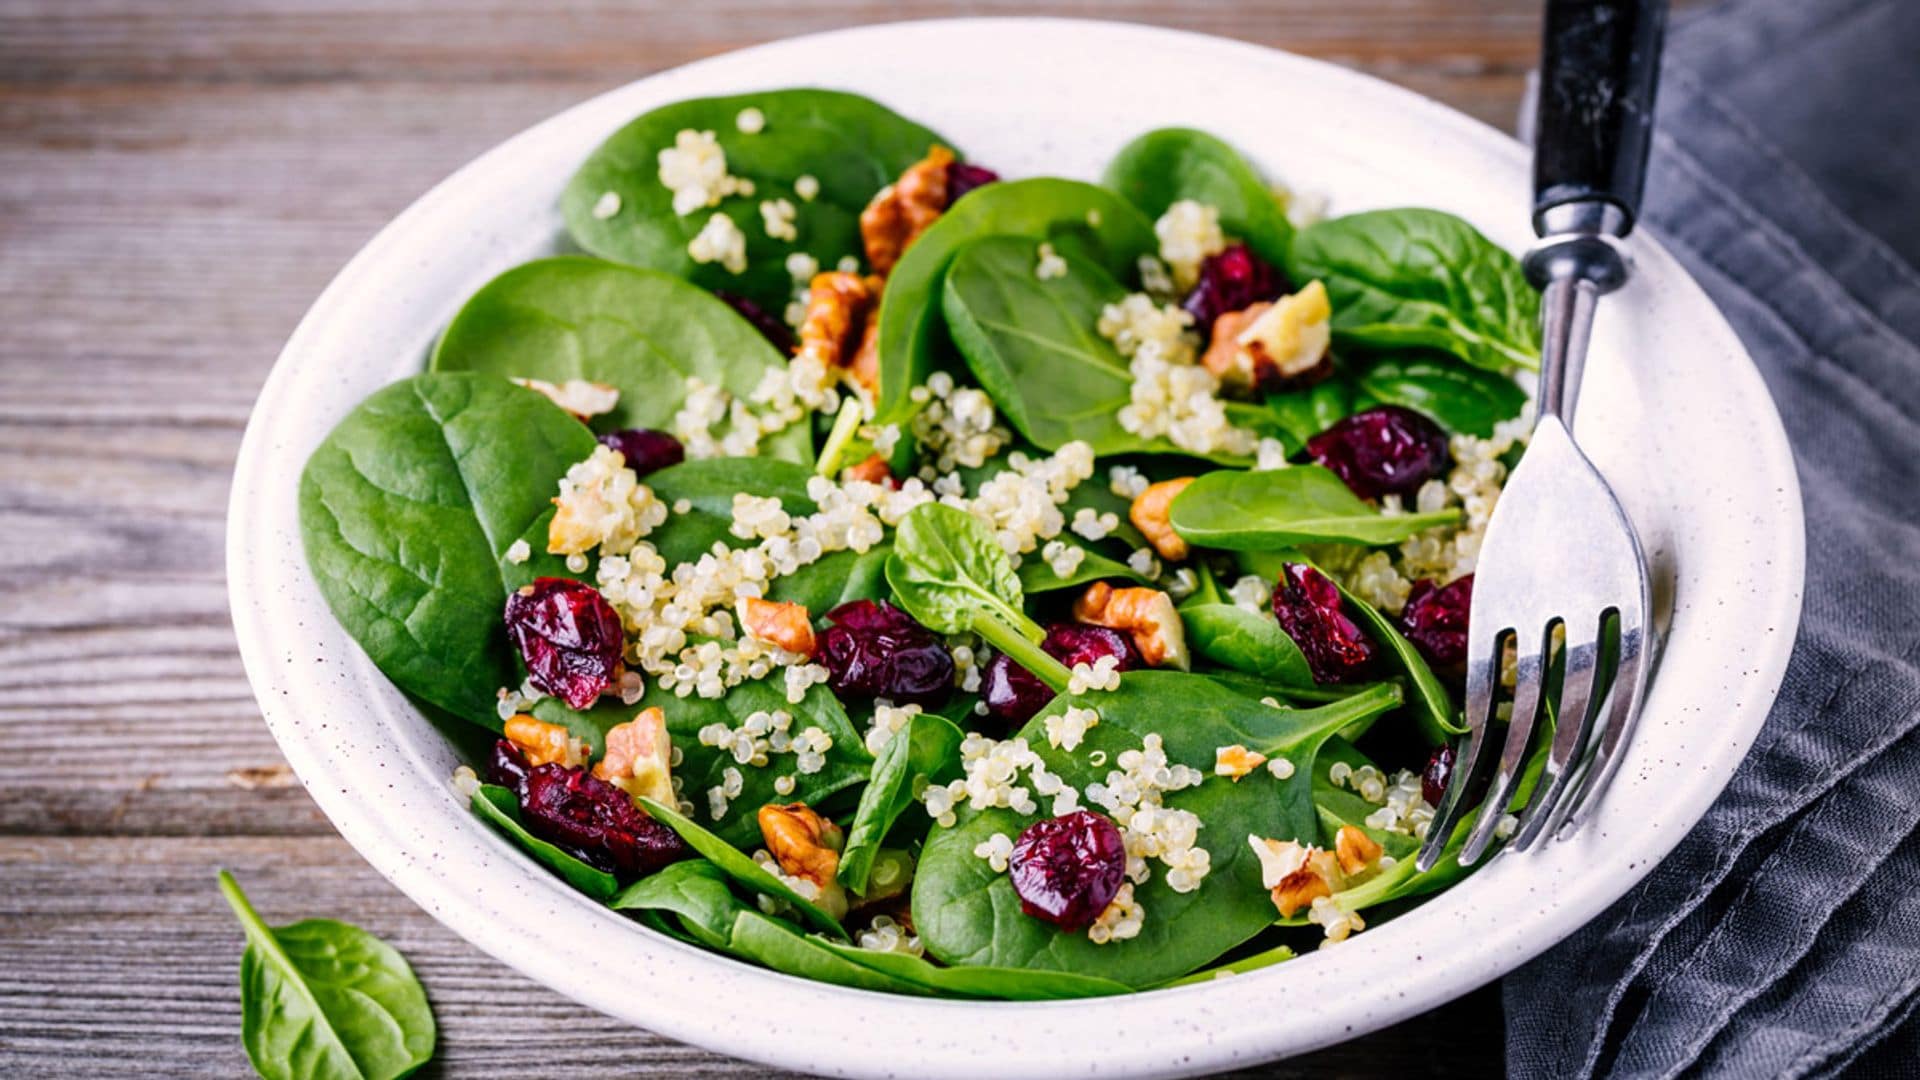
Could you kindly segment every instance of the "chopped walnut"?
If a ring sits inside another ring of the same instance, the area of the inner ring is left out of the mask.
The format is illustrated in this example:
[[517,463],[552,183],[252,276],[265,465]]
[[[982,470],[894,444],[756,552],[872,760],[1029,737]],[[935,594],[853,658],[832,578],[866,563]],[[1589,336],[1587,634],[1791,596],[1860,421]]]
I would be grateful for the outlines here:
[[617,406],[620,394],[618,389],[611,385],[575,379],[558,384],[532,378],[513,378],[511,382],[542,394],[558,406],[584,422],[595,416],[611,412]]
[[1235,782],[1254,771],[1267,761],[1267,757],[1242,745],[1237,744],[1216,749],[1215,775],[1230,777]]
[[1185,559],[1189,550],[1188,545],[1170,525],[1170,503],[1193,481],[1194,477],[1182,477],[1149,485],[1131,504],[1129,510],[1129,519],[1144,534],[1155,549],[1164,558],[1170,560]]
[[544,722],[529,715],[521,714],[510,718],[505,722],[503,734],[520,749],[531,767],[555,763],[569,767],[577,767],[586,763],[588,752],[585,742],[573,736],[563,725]]
[[924,159],[907,168],[896,182],[880,190],[860,215],[861,233],[868,263],[876,274],[886,275],[896,265],[906,248],[940,216],[947,206],[947,174],[954,157],[946,147],[934,145]]
[[774,645],[789,652],[812,656],[816,643],[808,609],[800,603],[775,601],[749,596],[740,598],[736,611],[741,628],[751,637]]
[[820,905],[837,918],[847,910],[847,898],[836,877],[845,836],[839,826],[821,816],[804,803],[764,806],[758,811],[757,819],[766,847],[784,873],[812,884],[817,892]]
[[1349,877],[1362,874],[1382,856],[1383,848],[1362,830],[1352,825],[1343,825],[1336,835],[1335,853],[1342,871]]
[[636,797],[644,796],[671,806],[678,801],[672,787],[670,769],[671,744],[664,713],[659,707],[649,707],[628,721],[608,729],[605,736],[605,754],[592,770],[594,776],[621,788]]
[[879,385],[878,311],[877,302],[874,309],[866,318],[858,346],[847,364],[847,372],[850,379],[870,396],[877,394]]
[[1076,620],[1128,632],[1146,661],[1153,666],[1171,666],[1181,670],[1189,669],[1190,659],[1183,626],[1170,597],[1163,591],[1142,587],[1115,589],[1103,581],[1089,587],[1073,606]]
[[1281,298],[1252,319],[1234,340],[1245,360],[1244,373],[1252,386],[1265,390],[1276,390],[1317,370],[1328,356],[1331,342],[1331,307],[1324,285],[1316,279],[1291,296]]
[[832,271],[816,274],[810,282],[804,317],[799,334],[799,351],[814,358],[829,370],[851,369],[853,379],[871,392],[877,383],[878,366],[876,309],[883,284],[880,279],[843,271]]
[[887,458],[876,452],[857,464],[849,467],[846,471],[846,477],[852,480],[888,485],[894,479]]
[[1213,326],[1208,347],[1201,359],[1202,365],[1231,389],[1245,389],[1254,385],[1253,359],[1238,343],[1239,336],[1261,315],[1273,306],[1271,302],[1261,301],[1242,310],[1225,312],[1218,316]]
[[1283,841],[1249,836],[1249,841],[1261,864],[1263,886],[1269,889],[1274,903],[1281,917],[1286,918],[1307,907],[1318,897],[1330,897],[1341,880],[1339,866],[1333,853],[1313,846],[1304,846],[1294,841]]

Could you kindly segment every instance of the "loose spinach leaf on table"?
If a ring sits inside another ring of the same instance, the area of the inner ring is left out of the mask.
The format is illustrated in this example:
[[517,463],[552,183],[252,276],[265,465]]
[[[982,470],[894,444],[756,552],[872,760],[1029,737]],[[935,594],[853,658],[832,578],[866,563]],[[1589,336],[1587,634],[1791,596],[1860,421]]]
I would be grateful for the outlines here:
[[[587,428],[540,395],[488,374],[429,373],[396,383],[372,394],[332,431],[309,460],[300,482],[300,520],[305,549],[317,583],[334,614],[382,672],[404,691],[468,720],[498,730],[495,691],[522,680],[501,618],[508,592],[543,574],[565,574],[563,563],[545,554],[546,526],[559,480],[572,464],[589,456],[596,443]],[[506,551],[525,538],[537,554],[524,563],[509,562]]]
[[817,944],[854,963],[929,990],[959,996],[1018,1001],[1062,1000],[1129,993],[1131,988],[1115,980],[1066,972],[972,966],[943,968],[917,956],[896,952],[880,952],[820,939]]
[[[557,698],[543,698],[532,710],[539,719],[563,725],[589,742],[597,755],[604,751],[604,732],[650,706],[663,709],[673,746],[681,752],[681,763],[672,769],[699,820],[736,848],[759,845],[761,839],[756,814],[763,805],[801,800],[812,805],[867,778],[872,759],[840,703],[825,685],[810,686],[799,704],[789,703],[778,677],[738,684],[719,699],[677,695],[651,683],[642,699],[630,707],[613,698],[587,711],[573,711]],[[817,726],[833,740],[820,771],[798,773],[793,754],[772,754],[766,767],[738,763],[728,750],[700,744],[697,732],[711,723],[739,729],[754,712],[786,711],[792,718],[790,732],[795,735]],[[728,768],[739,771],[742,785],[720,820],[712,819],[705,792],[722,784]],[[796,783],[790,794],[782,795],[773,787],[778,777],[791,775]]]
[[[954,255],[943,285],[942,310],[954,341],[977,379],[1010,423],[1031,443],[1051,451],[1075,439],[1087,442],[1097,454],[1141,452],[1183,453],[1166,439],[1145,439],[1121,426],[1116,415],[1129,403],[1133,379],[1127,361],[1096,329],[1102,308],[1125,297],[1127,289],[1096,261],[1062,254],[1066,273],[1044,280],[1036,277],[1037,243],[1028,237],[990,236],[969,242]],[[1278,429],[1269,413],[1255,406],[1229,402],[1227,415],[1236,423],[1271,435]],[[1246,460],[1224,452],[1208,456],[1231,462]]]
[[1128,202],[1105,189],[1076,181],[1040,178],[988,184],[963,196],[912,244],[889,276],[879,312],[880,384],[876,409],[877,423],[895,423],[905,421],[916,408],[908,396],[913,387],[926,381],[946,343],[941,310],[942,281],[953,256],[965,243],[990,235],[1018,236],[1049,241],[1060,254],[1093,261],[1117,279],[1132,275],[1138,257],[1158,250],[1151,224]]
[[1359,498],[1332,472],[1318,465],[1300,465],[1282,469],[1250,471],[1219,470],[1199,476],[1172,501],[1170,521],[1176,532],[1193,545],[1230,550],[1272,550],[1309,542],[1334,541],[1375,545],[1397,542],[1426,529],[1458,521],[1458,508],[1422,513],[1385,514]]
[[582,892],[598,900],[606,900],[618,892],[618,883],[612,874],[589,865],[571,853],[529,832],[522,821],[518,801],[513,792],[504,787],[487,784],[475,791],[470,807],[475,815],[512,840],[532,856]]
[[[686,399],[686,379],[696,377],[741,397],[751,394],[767,371],[785,367],[786,359],[748,322],[718,298],[670,274],[576,255],[537,260],[503,272],[469,299],[442,336],[431,361],[433,371],[484,371],[508,378],[581,379],[613,385],[621,394],[615,410],[592,421],[598,431],[634,428],[668,429]],[[797,462],[812,462],[811,430],[802,422],[763,439],[760,454]]]
[[[1134,894],[1148,913],[1139,937],[1100,945],[1023,914],[1009,878],[972,853],[975,846],[997,832],[1015,837],[1036,818],[1005,809],[960,810],[955,828],[934,830],[922,854],[912,895],[917,927],[930,953],[949,964],[1059,970],[1108,978],[1135,987],[1150,986],[1192,971],[1263,930],[1274,916],[1247,835],[1309,841],[1319,834],[1310,781],[1315,757],[1324,739],[1398,703],[1398,688],[1383,685],[1315,710],[1274,709],[1198,675],[1148,670],[1126,673],[1117,691],[1075,699],[1060,696],[1021,731],[1050,770],[1076,789],[1106,778],[1109,763],[1153,733],[1162,735],[1167,758],[1209,774],[1204,784],[1165,796],[1167,807],[1193,811],[1204,824],[1199,839],[1211,856],[1211,870],[1197,891],[1175,893],[1159,871]],[[1211,775],[1217,748],[1237,743],[1296,764],[1295,774],[1283,782],[1262,768],[1236,782]],[[1072,753],[1049,746],[1044,722],[1071,704],[1093,704],[1102,717]]]
[[1281,201],[1259,172],[1233,147],[1213,135],[1187,128],[1164,128],[1145,133],[1123,147],[1106,169],[1102,183],[1128,199],[1150,219],[1158,219],[1173,203],[1186,198],[1217,209],[1224,233],[1242,239],[1263,259],[1277,267],[1286,266],[1293,232]]
[[[937,144],[953,145],[934,132],[862,96],[825,90],[788,89],[676,102],[641,115],[608,138],[577,171],[561,197],[561,208],[573,238],[592,254],[685,277],[702,287],[742,294],[776,315],[787,304],[793,284],[783,260],[795,250],[811,254],[822,268],[832,268],[844,255],[863,256],[857,217],[874,195]],[[659,152],[673,147],[682,130],[712,132],[725,155],[726,173],[752,183],[755,191],[680,215],[673,209],[673,193],[660,180]],[[688,244],[716,213],[728,216],[746,237],[746,268],[737,275],[716,262],[695,263]],[[759,206],[782,198],[795,209],[793,242],[769,237]],[[739,131],[737,117],[748,107],[761,111],[765,128],[752,134]],[[819,191],[809,200],[793,190],[802,175],[815,178]]]
[[937,714],[916,714],[905,727],[891,736],[878,755],[848,831],[837,874],[840,884],[857,893],[865,893],[876,853],[899,816],[915,803],[915,786],[947,783],[962,774],[958,750],[964,736],[959,727]]
[[1488,438],[1498,423],[1519,415],[1527,400],[1525,392],[1509,377],[1497,371],[1465,365],[1442,353],[1407,352],[1368,359],[1356,364],[1352,377],[1359,391],[1381,403],[1399,405],[1426,414],[1451,432]]
[[1295,281],[1323,280],[1332,303],[1335,342],[1382,348],[1424,347],[1441,350],[1471,364],[1499,372],[1513,366],[1536,368],[1539,360],[1538,294],[1528,285],[1517,259],[1456,216],[1437,210],[1409,208],[1371,211],[1325,220],[1298,233],[1287,269]]
[[386,942],[352,925],[328,919],[310,919],[274,929],[266,925],[228,872],[218,874],[220,890],[245,931],[247,945],[240,964],[243,1045],[257,1073],[272,1080],[309,1080],[314,1077],[383,1080],[408,1075],[432,1058],[437,1029],[427,998],[407,961]]
[[649,798],[642,797],[638,801],[648,813],[672,829],[697,853],[707,860],[731,880],[756,893],[789,903],[808,922],[831,935],[844,938],[846,933],[834,917],[796,892],[733,845],[667,806]]

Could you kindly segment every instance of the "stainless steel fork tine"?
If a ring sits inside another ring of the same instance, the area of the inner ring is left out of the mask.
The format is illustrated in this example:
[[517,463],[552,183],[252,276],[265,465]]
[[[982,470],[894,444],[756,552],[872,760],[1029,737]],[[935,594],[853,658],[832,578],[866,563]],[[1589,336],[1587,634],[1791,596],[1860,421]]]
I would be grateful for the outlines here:
[[1552,744],[1536,789],[1521,816],[1519,828],[1509,846],[1516,851],[1526,851],[1544,832],[1556,804],[1565,796],[1576,774],[1581,752],[1589,745],[1600,710],[1593,707],[1591,695],[1599,675],[1600,631],[1604,630],[1604,619],[1594,621],[1592,638],[1576,641],[1570,631],[1565,647],[1566,667]]
[[1559,838],[1570,834],[1582,825],[1617,770],[1620,759],[1619,752],[1627,740],[1644,694],[1650,668],[1648,631],[1644,616],[1651,606],[1644,592],[1637,607],[1621,611],[1620,660],[1607,705],[1607,720],[1591,765],[1586,771],[1577,790],[1556,809],[1547,826],[1549,834]]
[[1538,628],[1528,637],[1515,639],[1524,647],[1518,656],[1512,709],[1495,776],[1481,804],[1475,823],[1460,852],[1459,863],[1467,867],[1478,861],[1491,843],[1499,821],[1504,815],[1518,776],[1528,756],[1528,750],[1544,696],[1544,681],[1547,671],[1552,632],[1550,625]]
[[1470,807],[1466,806],[1467,790],[1473,786],[1488,739],[1503,651],[1504,633],[1485,631],[1490,642],[1479,641],[1480,632],[1469,622],[1469,665],[1467,670],[1465,718],[1469,734],[1455,762],[1446,791],[1429,825],[1426,837],[1416,859],[1416,868],[1423,872],[1431,869],[1438,861],[1456,827]]

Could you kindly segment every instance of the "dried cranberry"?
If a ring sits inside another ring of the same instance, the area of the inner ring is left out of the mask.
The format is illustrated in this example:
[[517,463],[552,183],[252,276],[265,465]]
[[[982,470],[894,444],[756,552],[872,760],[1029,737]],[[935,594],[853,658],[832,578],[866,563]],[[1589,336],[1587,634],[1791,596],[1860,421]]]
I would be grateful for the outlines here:
[[1235,244],[1202,261],[1196,283],[1181,305],[1194,318],[1194,327],[1204,341],[1211,334],[1214,321],[1222,314],[1242,310],[1257,302],[1275,300],[1290,290],[1285,275],[1257,256],[1245,244]]
[[947,201],[949,206],[974,189],[999,180],[999,174],[989,169],[956,160],[948,164],[946,177]]
[[1281,627],[1300,648],[1316,683],[1347,682],[1361,675],[1371,666],[1376,648],[1370,638],[1344,613],[1338,587],[1322,573],[1307,564],[1286,563],[1272,595],[1272,608]]
[[[1025,668],[1014,662],[1005,653],[996,653],[988,663],[983,680],[983,694],[989,715],[1013,725],[1023,724],[1052,700],[1054,692]],[[1118,659],[1118,671],[1134,670],[1146,666],[1129,635],[1113,629],[1080,623],[1064,622],[1051,625],[1041,643],[1042,650],[1069,667],[1079,663],[1091,665],[1101,657],[1112,656]]]
[[954,660],[942,641],[899,609],[883,602],[860,600],[838,606],[826,615],[832,624],[820,637],[817,658],[830,672],[829,686],[838,694],[887,699],[899,704],[941,705],[950,696],[955,673]]
[[1125,879],[1126,851],[1120,832],[1110,819],[1097,813],[1083,810],[1035,822],[1016,839],[1009,861],[1010,878],[1024,913],[1070,931],[1080,931],[1095,921],[1113,899]]
[[535,835],[564,848],[589,865],[624,878],[643,876],[692,854],[677,834],[640,809],[625,791],[590,774],[587,770],[550,763],[530,770],[521,802],[527,829]]
[[716,290],[715,295],[730,306],[757,329],[770,343],[784,355],[793,352],[796,344],[792,331],[786,324],[746,297],[722,290]]
[[1405,407],[1385,405],[1348,416],[1306,442],[1308,458],[1334,472],[1357,496],[1373,499],[1389,494],[1411,496],[1428,480],[1443,474],[1450,464],[1446,432],[1428,418]]
[[1421,775],[1422,797],[1429,805],[1436,807],[1440,804],[1450,780],[1455,760],[1455,753],[1451,745],[1443,745],[1434,751],[1424,768]]
[[620,673],[624,639],[621,618],[593,586],[565,578],[540,578],[509,595],[504,611],[507,628],[526,665],[532,684],[542,692],[561,698],[573,709],[588,709]]
[[503,738],[496,741],[487,769],[487,783],[511,789],[522,800],[525,796],[525,787],[531,768],[519,747],[509,740]]
[[1422,579],[1413,584],[1401,616],[1403,631],[1435,670],[1449,674],[1461,674],[1464,670],[1473,576],[1469,574],[1437,589],[1430,580]]
[[681,463],[685,456],[683,445],[673,436],[664,432],[650,429],[628,429],[599,435],[598,442],[622,453],[627,466],[643,477],[658,470]]

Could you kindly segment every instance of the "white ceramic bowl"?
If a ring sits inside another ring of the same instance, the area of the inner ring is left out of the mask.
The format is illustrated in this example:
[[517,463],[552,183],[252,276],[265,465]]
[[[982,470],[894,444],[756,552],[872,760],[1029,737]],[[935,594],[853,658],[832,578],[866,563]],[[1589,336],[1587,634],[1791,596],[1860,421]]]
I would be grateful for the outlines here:
[[783,42],[695,63],[598,97],[515,137],[452,176],[395,220],[334,280],[292,337],[261,395],[239,458],[229,524],[229,569],[239,646],[267,721],[296,772],[338,829],[376,868],[437,918],[501,960],[594,1008],[679,1039],[766,1063],[847,1076],[1120,1076],[1194,1073],[1278,1057],[1353,1037],[1420,1012],[1493,979],[1554,944],[1624,893],[1693,826],[1745,753],[1775,694],[1795,634],[1803,569],[1802,507],[1784,434],[1761,380],[1719,313],[1667,253],[1642,234],[1634,281],[1603,303],[1578,429],[1634,517],[1657,569],[1659,606],[1670,609],[1668,641],[1634,743],[1597,819],[1573,841],[1494,864],[1416,911],[1327,951],[1226,981],[1114,999],[1038,1004],[937,1002],[842,989],[765,971],[662,938],[578,895],[468,816],[446,784],[457,759],[445,740],[377,673],[328,612],[304,561],[296,514],[296,480],[312,448],[365,394],[421,368],[429,345],[468,294],[503,268],[555,250],[564,235],[555,202],[568,176],[601,139],[638,113],[681,98],[803,84],[864,92],[956,140],[973,158],[1011,174],[1095,178],[1115,148],[1145,129],[1183,123],[1219,133],[1293,188],[1330,195],[1334,212],[1413,203],[1457,212],[1515,251],[1529,241],[1527,153],[1509,138],[1411,93],[1343,69],[1240,43],[1135,26],[1068,21],[984,20],[886,25]]

